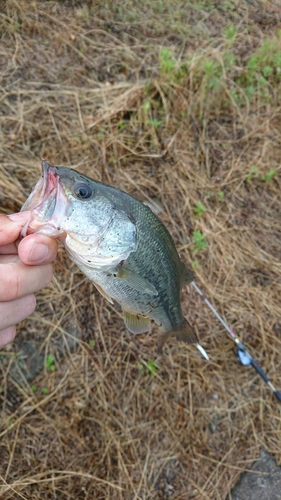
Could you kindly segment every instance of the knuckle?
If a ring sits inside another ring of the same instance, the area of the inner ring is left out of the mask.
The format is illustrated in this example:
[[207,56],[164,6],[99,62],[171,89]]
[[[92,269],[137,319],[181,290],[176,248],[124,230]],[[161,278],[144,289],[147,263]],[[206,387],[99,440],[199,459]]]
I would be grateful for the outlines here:
[[51,264],[48,264],[46,267],[46,279],[48,285],[51,281],[53,277],[53,268]]
[[14,325],[0,331],[0,348],[1,348],[13,341],[14,338],[16,334],[16,329],[15,325]]
[[27,301],[27,306],[26,310],[27,312],[27,316],[31,314],[32,314],[36,307],[36,298],[33,294],[26,297]]
[[[35,292],[49,284],[52,279],[53,273],[53,269],[51,264],[47,264],[42,266],[26,266],[21,263],[11,263],[1,266],[0,267],[0,301],[6,302],[15,300],[21,297],[23,297]],[[35,299],[32,299],[33,303]]]
[[18,271],[17,265],[12,264],[8,264],[5,268],[5,272],[1,273],[2,274],[1,279],[1,296],[2,300],[13,300],[17,299],[20,295],[21,291],[21,283],[20,274]]
[[43,266],[41,266],[40,273],[40,279],[38,282],[38,289],[44,288],[46,286],[51,282],[53,275],[53,269],[51,264],[46,264]]

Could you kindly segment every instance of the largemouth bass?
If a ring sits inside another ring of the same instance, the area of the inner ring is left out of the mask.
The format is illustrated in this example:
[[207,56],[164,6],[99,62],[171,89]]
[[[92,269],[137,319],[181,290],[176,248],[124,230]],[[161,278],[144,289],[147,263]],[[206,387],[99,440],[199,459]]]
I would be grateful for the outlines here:
[[94,284],[101,294],[112,303],[116,301],[122,308],[125,323],[130,332],[137,334],[149,331],[152,319],[159,327],[161,332],[158,342],[158,350],[161,351],[166,340],[171,336],[189,343],[195,343],[202,353],[196,333],[182,314],[180,295],[182,287],[194,280],[193,274],[180,259],[170,234],[158,217],[145,205],[131,196],[115,188],[91,179],[70,168],[52,166],[43,160],[42,165],[42,176],[23,206],[21,211],[30,211],[31,215],[21,235],[39,233],[56,238],[63,244],[69,256]]

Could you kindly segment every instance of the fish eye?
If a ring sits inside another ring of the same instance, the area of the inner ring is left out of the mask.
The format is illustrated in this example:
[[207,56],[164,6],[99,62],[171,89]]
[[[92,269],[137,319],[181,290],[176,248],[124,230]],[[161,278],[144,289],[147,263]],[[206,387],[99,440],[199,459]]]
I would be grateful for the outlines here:
[[92,190],[88,184],[86,183],[79,183],[74,186],[74,192],[75,196],[79,199],[89,199],[92,195],[93,194]]

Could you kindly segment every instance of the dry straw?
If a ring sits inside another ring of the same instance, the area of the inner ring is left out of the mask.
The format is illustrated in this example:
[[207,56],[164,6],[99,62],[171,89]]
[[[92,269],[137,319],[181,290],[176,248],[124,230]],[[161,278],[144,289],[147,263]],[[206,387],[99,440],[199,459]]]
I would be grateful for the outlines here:
[[[275,36],[277,13],[265,10],[267,24],[256,18],[257,9],[246,2],[212,2],[192,3],[144,1],[140,10],[138,2],[34,2],[7,0],[1,10],[1,39],[0,156],[0,190],[2,213],[18,211],[39,176],[41,157],[53,164],[70,166],[103,182],[112,184],[153,205],[170,231],[183,260],[195,270],[198,285],[279,389],[281,368],[280,247],[281,184],[280,179],[280,86],[277,79],[275,54],[281,39]],[[16,341],[1,352],[0,369],[1,426],[0,459],[0,496],[5,499],[144,499],[224,500],[242,471],[248,470],[262,447],[280,460],[281,410],[267,385],[262,383],[255,372],[239,366],[233,354],[233,343],[192,287],[182,290],[183,309],[210,357],[208,364],[193,347],[170,341],[162,357],[156,357],[156,329],[149,335],[134,337],[126,331],[120,312],[97,293],[60,249],[55,265],[55,276],[50,286],[38,293],[36,313],[22,323]],[[273,40],[266,54],[257,52],[265,40]],[[259,61],[248,66],[249,58],[257,53]]]

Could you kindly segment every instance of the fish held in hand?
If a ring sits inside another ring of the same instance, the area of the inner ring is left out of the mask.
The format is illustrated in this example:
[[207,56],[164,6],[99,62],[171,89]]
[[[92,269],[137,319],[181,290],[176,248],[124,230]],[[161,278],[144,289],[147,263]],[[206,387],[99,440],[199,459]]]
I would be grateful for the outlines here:
[[64,246],[69,256],[94,284],[101,294],[111,302],[116,301],[122,308],[126,326],[134,334],[150,331],[151,319],[158,325],[162,333],[159,337],[158,350],[161,351],[166,340],[172,336],[189,343],[196,343],[202,354],[202,350],[194,331],[182,314],[180,299],[181,288],[194,280],[193,274],[180,259],[170,234],[158,217],[148,207],[131,196],[115,188],[91,179],[67,167],[53,166],[43,160],[42,165],[42,176],[21,209],[31,212],[30,218],[23,230],[22,235],[38,233],[57,238]]

